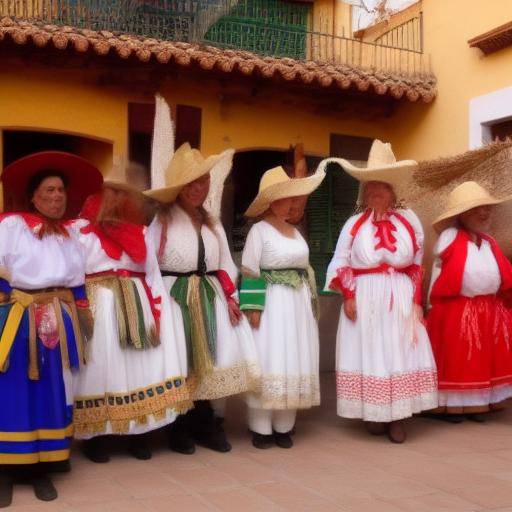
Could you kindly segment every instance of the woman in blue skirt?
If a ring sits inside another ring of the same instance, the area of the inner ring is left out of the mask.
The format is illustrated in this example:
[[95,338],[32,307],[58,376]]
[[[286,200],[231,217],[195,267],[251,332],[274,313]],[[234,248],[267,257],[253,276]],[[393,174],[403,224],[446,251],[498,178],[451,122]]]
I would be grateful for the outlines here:
[[73,427],[71,374],[83,364],[91,317],[84,289],[84,253],[70,226],[64,219],[72,217],[88,194],[95,191],[101,184],[101,174],[88,162],[74,155],[58,152],[43,152],[24,157],[5,168],[2,177],[6,197],[16,213],[4,214],[0,221],[0,508],[11,504],[13,481],[22,476],[32,484],[37,498],[47,501],[57,498],[57,493],[48,475],[52,464],[65,464],[68,460]]

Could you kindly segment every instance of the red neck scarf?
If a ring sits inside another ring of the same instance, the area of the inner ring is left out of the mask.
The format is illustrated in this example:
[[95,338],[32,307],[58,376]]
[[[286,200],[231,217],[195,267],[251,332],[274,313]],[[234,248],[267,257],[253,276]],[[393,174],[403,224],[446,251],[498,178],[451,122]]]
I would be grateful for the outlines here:
[[[441,253],[440,258],[442,262],[442,267],[441,272],[434,284],[431,293],[431,299],[451,297],[459,296],[461,290],[464,270],[467,258],[468,244],[472,239],[465,229],[459,229],[457,235],[452,243]],[[500,292],[512,289],[512,265],[508,259],[504,255],[496,241],[491,237],[484,234],[479,234],[480,238],[489,242],[490,246],[499,268],[501,280]]]
[[69,233],[67,227],[70,221],[69,220],[53,219],[48,218],[43,215],[38,213],[22,212],[11,212],[11,213],[0,214],[0,221],[11,216],[18,216],[22,218],[27,226],[32,232],[36,236],[40,239],[47,235],[56,235],[65,237],[69,237]]
[[118,221],[106,222],[108,221],[98,222],[96,220],[100,210],[103,197],[100,192],[91,196],[87,199],[81,212],[79,217],[89,220],[90,224],[82,228],[81,232],[85,234],[93,233],[97,236],[104,251],[111,259],[119,260],[124,252],[136,263],[143,263],[146,259],[147,250],[144,235],[144,226],[127,222]]
[[[391,252],[396,252],[396,239],[393,233],[396,231],[395,225],[389,220],[392,215],[407,229],[412,241],[415,254],[419,249],[414,229],[408,220],[402,215],[395,211],[391,211],[387,213],[387,219],[379,220],[380,221],[373,220],[372,222],[377,228],[376,236],[379,240],[375,247],[375,249],[383,248]],[[372,213],[372,209],[367,209],[355,223],[351,230],[352,242],[361,227],[370,217]]]

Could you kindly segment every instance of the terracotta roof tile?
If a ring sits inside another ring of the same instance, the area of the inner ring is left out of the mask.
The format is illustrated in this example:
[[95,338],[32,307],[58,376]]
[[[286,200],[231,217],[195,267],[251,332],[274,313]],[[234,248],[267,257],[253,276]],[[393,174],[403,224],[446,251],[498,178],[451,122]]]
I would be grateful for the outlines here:
[[256,75],[267,79],[280,78],[288,82],[320,87],[335,87],[341,90],[345,90],[351,87],[362,92],[368,91],[380,95],[388,95],[396,99],[404,97],[410,101],[430,102],[436,97],[436,78],[431,75],[423,75],[411,76],[377,70],[363,69],[317,61],[300,61],[289,58],[276,58],[265,56],[260,56],[244,50],[222,49],[209,46],[179,42],[161,41],[154,39],[113,33],[108,31],[96,31],[63,26],[46,25],[42,23],[17,20],[7,17],[0,20],[0,42],[5,41],[7,35],[15,44],[24,45],[31,43],[39,47],[52,46],[60,50],[70,49],[81,53],[91,50],[101,56],[111,53],[122,59],[134,57],[143,62],[148,62],[153,58],[161,64],[175,63],[181,66],[189,66],[195,63],[203,70],[217,70],[224,73],[238,72],[248,76]]

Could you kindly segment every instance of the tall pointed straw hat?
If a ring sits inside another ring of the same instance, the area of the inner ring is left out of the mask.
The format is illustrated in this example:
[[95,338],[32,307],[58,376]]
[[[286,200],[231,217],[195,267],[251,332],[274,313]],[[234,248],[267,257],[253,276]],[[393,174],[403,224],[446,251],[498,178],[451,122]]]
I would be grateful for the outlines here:
[[330,162],[335,162],[342,166],[345,171],[352,177],[361,182],[378,181],[387,183],[393,186],[400,184],[404,180],[410,177],[410,172],[418,166],[417,162],[413,160],[407,160],[397,161],[390,144],[376,139],[373,143],[370,150],[366,167],[358,167],[346,159],[334,158],[326,159]]
[[248,217],[256,217],[264,213],[269,207],[272,202],[281,199],[309,195],[320,185],[325,176],[325,170],[317,170],[313,175],[303,178],[290,178],[282,166],[279,166],[266,171],[263,175],[260,181],[258,194],[244,214]]
[[494,197],[484,188],[475,181],[466,181],[454,188],[448,196],[446,205],[443,213],[434,220],[432,224],[436,231],[440,232],[452,221],[459,215],[473,208],[486,205],[496,205],[511,199],[511,196],[500,199]]
[[211,155],[205,159],[199,150],[191,148],[190,143],[183,143],[176,151],[165,171],[165,186],[161,188],[146,190],[144,194],[161,202],[166,203],[174,202],[182,189],[188,184],[209,173],[216,164],[223,158],[223,154]]

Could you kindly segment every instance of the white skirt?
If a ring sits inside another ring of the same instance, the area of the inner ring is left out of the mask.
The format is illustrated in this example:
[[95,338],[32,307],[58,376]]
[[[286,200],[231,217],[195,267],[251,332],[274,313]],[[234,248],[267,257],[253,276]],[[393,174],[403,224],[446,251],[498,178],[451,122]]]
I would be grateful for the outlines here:
[[[251,329],[247,319],[243,316],[238,326],[233,326],[230,321],[227,302],[221,286],[217,278],[213,276],[207,276],[210,282],[216,291],[215,304],[216,330],[217,334],[216,347],[216,359],[212,373],[190,385],[193,390],[193,400],[211,400],[227,397],[252,390],[257,385],[260,373],[256,349]],[[171,306],[172,322],[183,330],[183,321],[181,309],[177,302],[171,297]],[[164,285],[168,296],[173,285],[177,278],[173,276],[164,276]],[[192,376],[191,381],[195,380]]]
[[265,304],[261,317],[260,328],[253,331],[262,371],[262,375],[258,392],[247,395],[247,403],[251,408],[274,409],[305,409],[320,404],[319,369],[319,341],[318,326],[313,313],[309,287],[304,285],[297,289],[286,285],[267,285]]
[[347,318],[342,308],[337,335],[337,360],[336,364],[337,406],[338,415],[348,418],[360,418],[366,421],[387,422],[403,419],[421,411],[435,408],[438,404],[436,366],[425,325],[414,315],[412,282],[406,275],[396,272],[392,274],[370,274],[357,277],[356,294],[357,320],[353,322]]
[[[169,301],[162,297],[162,316],[160,326],[160,345],[143,349],[120,346],[114,294],[109,288],[98,286],[94,299],[94,335],[88,346],[88,362],[75,378],[75,408],[74,412],[75,438],[88,439],[98,435],[115,434],[141,434],[161,427],[173,422],[179,413],[186,411],[191,405],[186,383],[187,369],[184,338],[182,329],[175,329],[165,313],[169,309]],[[139,292],[147,329],[154,327],[150,306],[143,286],[139,278],[132,278]]]

